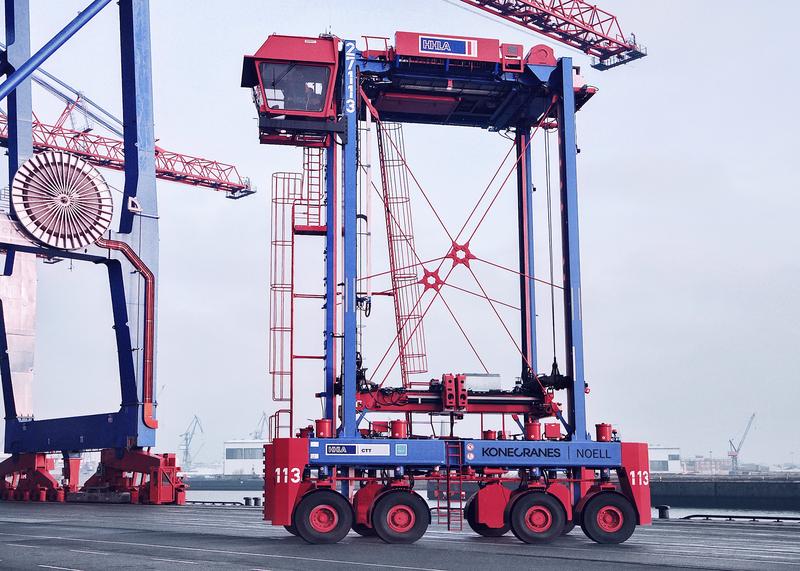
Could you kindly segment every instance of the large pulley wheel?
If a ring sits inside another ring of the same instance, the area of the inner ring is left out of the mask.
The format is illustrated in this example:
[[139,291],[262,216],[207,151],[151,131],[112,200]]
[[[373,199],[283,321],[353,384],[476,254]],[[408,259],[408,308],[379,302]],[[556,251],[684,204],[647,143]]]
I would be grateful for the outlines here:
[[400,490],[383,494],[375,504],[371,513],[371,522],[377,536],[387,543],[409,544],[417,541],[424,535],[430,523],[430,511],[426,502],[415,492],[408,490]]
[[582,511],[581,518],[581,526],[586,536],[597,543],[606,544],[617,544],[626,541],[634,532],[636,525],[636,513],[630,501],[618,493],[610,492],[601,492],[588,500]]
[[300,500],[294,511],[292,527],[296,530],[298,536],[312,544],[325,544],[336,543],[345,537],[351,529],[353,518],[352,508],[348,500],[340,493],[330,490],[320,490],[308,494]]
[[561,535],[564,528],[566,520],[565,510],[558,499],[551,495],[543,492],[527,492],[514,502],[510,514],[510,521],[511,529],[515,536],[522,541],[529,544],[540,543],[548,543]]
[[69,153],[48,151],[34,155],[20,167],[14,177],[11,187],[11,204],[15,215],[25,232],[35,240],[47,246],[65,250],[76,250],[92,244],[106,232],[110,226],[113,214],[113,200],[109,187],[98,170],[87,162]]
[[476,533],[485,537],[500,537],[506,534],[510,528],[507,521],[502,528],[493,528],[477,521],[477,496],[473,496],[468,502],[464,509],[464,516],[470,528]]

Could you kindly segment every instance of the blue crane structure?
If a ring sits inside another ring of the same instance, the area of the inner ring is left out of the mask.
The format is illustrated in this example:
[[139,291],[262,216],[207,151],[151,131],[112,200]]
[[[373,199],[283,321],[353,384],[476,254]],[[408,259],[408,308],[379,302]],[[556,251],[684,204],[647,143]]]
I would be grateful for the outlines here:
[[[157,426],[155,364],[158,252],[158,230],[149,11],[149,0],[120,0],[119,5],[119,35],[121,58],[122,127],[125,178],[118,229],[75,249],[55,247],[41,240],[4,242],[0,246],[6,256],[4,276],[13,275],[15,254],[30,254],[43,258],[65,258],[104,267],[108,274],[117,351],[121,404],[118,410],[100,414],[42,420],[21,417],[17,414],[10,368],[5,321],[0,300],[0,365],[5,413],[5,450],[13,456],[0,465],[0,493],[21,498],[62,499],[65,491],[49,474],[47,452],[63,453],[68,492],[77,489],[76,461],[80,450],[102,449],[105,474],[95,477],[95,484],[130,487],[130,472],[149,478],[152,486],[141,488],[148,497],[141,499],[161,504],[183,500],[174,455],[151,455],[145,450],[154,445]],[[0,87],[0,98],[8,101],[8,147],[10,186],[34,151],[32,130],[31,73],[108,5],[111,0],[94,0],[39,50],[31,55],[29,0],[5,0],[7,45],[2,71],[7,77]],[[68,165],[75,163],[61,153],[54,156]],[[12,201],[12,217],[19,219],[24,214],[16,210]],[[69,204],[66,190],[58,198]],[[30,185],[36,173],[28,170]],[[4,477],[13,476],[10,485]]]

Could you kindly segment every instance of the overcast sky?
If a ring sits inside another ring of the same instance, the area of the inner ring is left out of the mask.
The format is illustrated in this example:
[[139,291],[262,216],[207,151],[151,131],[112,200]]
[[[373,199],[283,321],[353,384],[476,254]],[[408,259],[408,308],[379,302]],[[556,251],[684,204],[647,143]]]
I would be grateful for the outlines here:
[[[602,74],[589,68],[586,56],[560,47],[556,53],[572,57],[599,94],[579,113],[579,180],[585,338],[590,422],[612,421],[627,439],[681,447],[683,453],[725,455],[728,438],[738,438],[752,412],[758,415],[741,461],[770,463],[800,460],[796,416],[800,401],[800,231],[800,198],[795,139],[800,127],[794,96],[799,87],[794,41],[800,5],[793,1],[771,2],[769,26],[756,25],[764,5],[754,1],[603,0],[602,6],[617,14],[626,33],[633,31],[650,52],[648,58]],[[237,202],[211,191],[159,181],[161,256],[159,324],[159,450],[174,450],[194,413],[205,427],[202,460],[220,460],[223,439],[247,437],[264,411],[272,411],[267,373],[269,185],[271,173],[299,169],[299,150],[259,146],[250,94],[239,87],[242,54],[254,52],[271,32],[311,36],[330,30],[341,37],[390,36],[398,29],[499,38],[532,46],[542,39],[439,0],[374,0],[242,1],[231,2],[156,0],[151,2],[156,133],[161,147],[233,163],[260,189],[256,195]],[[115,410],[119,403],[108,295],[102,274],[66,263],[41,267],[35,397],[36,418]],[[487,132],[407,126],[407,158],[450,228],[458,228],[508,148],[508,140]],[[112,4],[46,63],[46,68],[121,116],[116,4]],[[493,315],[478,299],[450,290],[445,295],[492,370],[509,377],[518,369],[518,356]],[[480,368],[440,303],[427,322],[431,376]],[[510,183],[471,247],[481,255],[514,264],[514,188]],[[86,3],[32,0],[33,48],[38,48]],[[373,368],[387,345],[394,314],[386,299],[377,301],[365,333],[367,364]],[[417,192],[412,206],[421,257],[441,257],[447,243]],[[514,277],[482,267],[477,272],[491,295],[516,305]],[[548,289],[538,289],[541,371],[551,360]],[[533,151],[537,193],[537,239],[546,240],[542,207],[545,186],[542,145],[538,140]],[[308,289],[321,289],[316,272],[321,244],[310,241],[303,255]],[[301,338],[308,352],[319,351],[321,325],[315,312]],[[41,119],[56,120],[60,106],[38,94],[34,104]],[[375,215],[375,271],[386,269],[384,238]],[[547,277],[546,249],[539,248],[537,276]],[[312,392],[321,386],[315,370],[302,378]],[[453,275],[459,285],[477,289],[466,275]],[[108,182],[121,189],[121,176],[108,172]],[[515,328],[513,310],[502,316]],[[315,403],[306,416],[318,415]]]

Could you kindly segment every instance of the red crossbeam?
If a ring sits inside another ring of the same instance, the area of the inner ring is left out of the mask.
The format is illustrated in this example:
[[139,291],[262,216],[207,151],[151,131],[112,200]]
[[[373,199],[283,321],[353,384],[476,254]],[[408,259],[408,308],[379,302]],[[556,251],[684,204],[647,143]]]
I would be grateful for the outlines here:
[[[49,125],[33,120],[33,141],[35,151],[52,150],[60,150],[77,155],[96,166],[117,170],[124,170],[124,146],[122,141],[84,131],[78,131],[62,127],[64,121],[59,121],[60,125]],[[156,147],[156,177],[161,179],[233,193],[250,190],[249,181],[241,177],[235,166],[197,157],[172,152]],[[6,115],[0,112],[0,145],[7,146],[8,136],[8,124]]]

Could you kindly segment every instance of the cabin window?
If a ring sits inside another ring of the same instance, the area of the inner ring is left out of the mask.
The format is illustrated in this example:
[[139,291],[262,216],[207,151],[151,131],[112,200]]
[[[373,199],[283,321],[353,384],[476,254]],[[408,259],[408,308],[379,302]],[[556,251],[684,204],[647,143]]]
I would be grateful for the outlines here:
[[319,112],[323,111],[330,75],[330,68],[326,66],[312,65],[293,63],[284,63],[262,62],[260,66],[260,74],[268,109],[281,110]]

